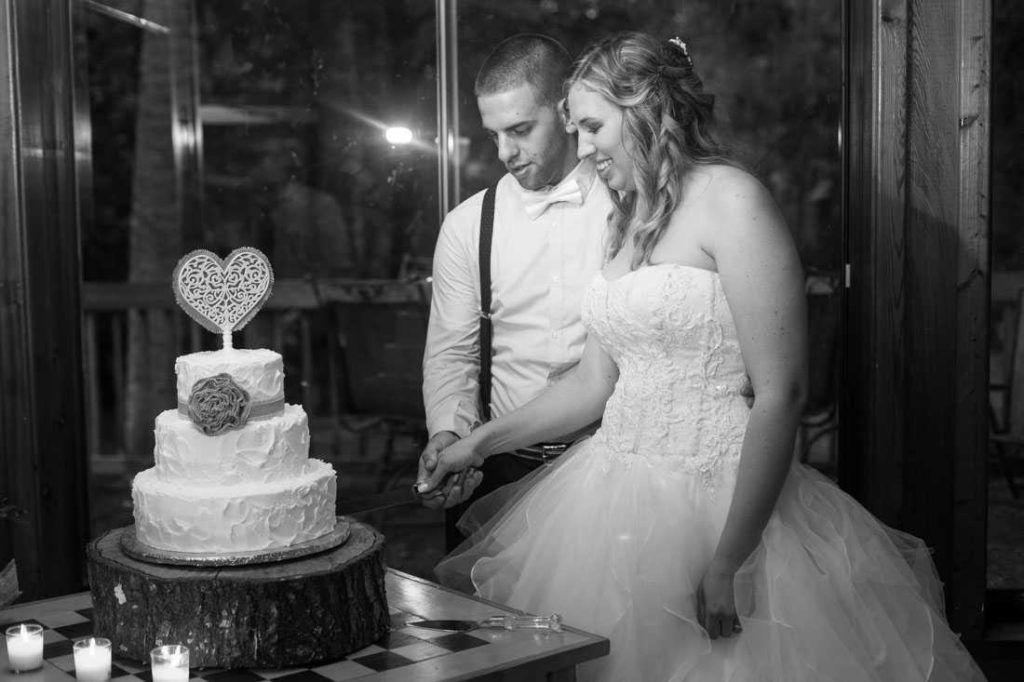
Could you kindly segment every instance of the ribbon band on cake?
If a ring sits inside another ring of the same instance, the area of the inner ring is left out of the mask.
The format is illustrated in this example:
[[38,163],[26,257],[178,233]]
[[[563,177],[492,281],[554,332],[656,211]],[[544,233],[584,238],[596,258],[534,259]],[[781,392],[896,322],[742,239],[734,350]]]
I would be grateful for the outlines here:
[[[269,417],[279,413],[284,409],[285,403],[285,399],[282,397],[270,401],[259,403],[251,403],[249,407],[248,419],[251,420]],[[189,416],[188,403],[179,400],[177,407],[179,413],[188,418]]]

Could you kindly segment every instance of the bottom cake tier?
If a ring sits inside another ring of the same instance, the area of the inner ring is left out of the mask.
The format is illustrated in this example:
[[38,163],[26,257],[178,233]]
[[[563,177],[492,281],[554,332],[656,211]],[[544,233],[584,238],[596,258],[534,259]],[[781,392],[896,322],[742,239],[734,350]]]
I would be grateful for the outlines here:
[[253,551],[286,547],[311,540],[330,532],[335,527],[336,476],[332,465],[310,458],[302,474],[293,478],[265,483],[248,483],[215,487],[203,487],[159,479],[154,467],[141,472],[134,478],[132,494],[138,542],[163,550],[207,554]]

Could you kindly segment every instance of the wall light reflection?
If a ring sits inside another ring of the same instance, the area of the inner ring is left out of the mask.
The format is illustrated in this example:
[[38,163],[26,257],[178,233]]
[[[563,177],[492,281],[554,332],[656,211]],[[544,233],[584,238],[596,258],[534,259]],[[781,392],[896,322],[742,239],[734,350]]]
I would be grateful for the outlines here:
[[398,126],[385,128],[384,136],[388,143],[395,145],[401,145],[410,144],[413,140],[413,133],[409,128]]

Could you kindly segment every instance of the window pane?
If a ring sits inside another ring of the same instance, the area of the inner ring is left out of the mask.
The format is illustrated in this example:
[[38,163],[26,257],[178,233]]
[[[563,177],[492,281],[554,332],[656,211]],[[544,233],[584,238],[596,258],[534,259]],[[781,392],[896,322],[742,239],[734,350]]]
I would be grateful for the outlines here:
[[204,243],[225,250],[244,243],[258,246],[270,256],[278,276],[396,277],[408,256],[429,254],[436,229],[436,93],[433,75],[436,59],[432,4],[399,2],[345,3],[316,0],[229,3],[198,0],[199,52],[205,171]]
[[[425,284],[438,227],[436,32],[434,3],[387,0],[371,3],[322,0],[241,0],[237,2],[157,0],[115,3],[170,31],[165,33],[91,11],[82,14],[79,39],[88,65],[87,103],[91,117],[93,176],[82,198],[93,218],[83,217],[86,343],[94,350],[86,376],[93,469],[94,533],[130,522],[129,476],[152,465],[154,417],[175,404],[173,357],[220,343],[179,311],[170,300],[169,275],[179,257],[192,248],[208,248],[223,256],[241,244],[265,250],[276,270],[275,295],[235,340],[239,347],[270,347],[285,355],[287,401],[302,404],[310,415],[313,455],[335,462],[344,486],[389,486],[412,474],[406,465],[417,454],[423,433],[419,384],[428,288]],[[542,31],[561,39],[573,53],[601,33],[628,27],[684,38],[719,105],[719,115],[740,157],[773,190],[799,242],[808,272],[815,336],[817,397],[801,443],[814,441],[811,461],[830,471],[834,466],[835,327],[841,254],[836,137],[840,97],[839,0],[775,2],[576,2],[492,0],[457,3],[461,197],[466,198],[503,172],[480,126],[471,87],[476,67],[495,43],[515,31]],[[191,187],[182,171],[186,149],[174,146],[171,92],[182,83],[193,83],[199,102],[201,183]],[[419,525],[417,545],[400,541],[397,529],[387,535],[399,553],[390,564],[426,576],[441,550],[440,528]],[[180,204],[199,193],[202,219],[184,220]]]
[[[284,355],[286,401],[303,406],[310,418],[311,455],[334,463],[343,496],[355,486],[362,494],[382,487],[419,453],[423,435],[420,366],[429,291],[424,283],[438,227],[436,47],[434,3],[383,0],[371,3],[324,0],[154,0],[87,3],[76,16],[77,47],[89,72],[82,76],[82,133],[91,133],[92,177],[82,179],[88,401],[94,534],[131,522],[130,482],[135,473],[153,465],[155,416],[176,406],[174,358],[182,354],[220,347],[221,340],[189,319],[173,302],[170,277],[177,261],[190,250],[203,247],[223,256],[239,246],[256,246],[268,254],[275,271],[274,291],[261,312],[232,339],[237,347],[268,347]],[[184,113],[202,122],[194,140],[183,140],[171,121]],[[188,200],[200,207],[192,221],[181,207]],[[190,185],[189,163],[202,170]]]
[[665,37],[678,36],[685,40],[707,91],[714,93],[722,139],[732,146],[740,160],[768,186],[780,206],[796,240],[806,272],[811,342],[811,391],[798,446],[801,456],[827,473],[835,473],[840,285],[843,250],[840,191],[841,173],[839,142],[842,97],[841,0],[780,0],[720,3],[714,0],[669,1],[665,0],[558,2],[551,0],[460,2],[458,15],[460,107],[461,188],[463,199],[487,186],[504,172],[492,143],[482,130],[472,88],[477,69],[496,43],[515,32],[538,32],[557,38],[575,55],[596,38],[616,30],[638,30]]

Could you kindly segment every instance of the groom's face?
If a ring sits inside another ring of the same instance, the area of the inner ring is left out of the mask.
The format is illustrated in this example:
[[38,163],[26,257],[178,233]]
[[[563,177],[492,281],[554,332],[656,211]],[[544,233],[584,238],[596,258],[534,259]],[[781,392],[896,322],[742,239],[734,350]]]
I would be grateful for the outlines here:
[[564,123],[557,105],[541,102],[532,86],[524,84],[507,91],[479,96],[478,100],[483,126],[496,145],[499,159],[524,189],[534,190],[559,183],[576,165],[575,151],[570,134],[566,132]]

